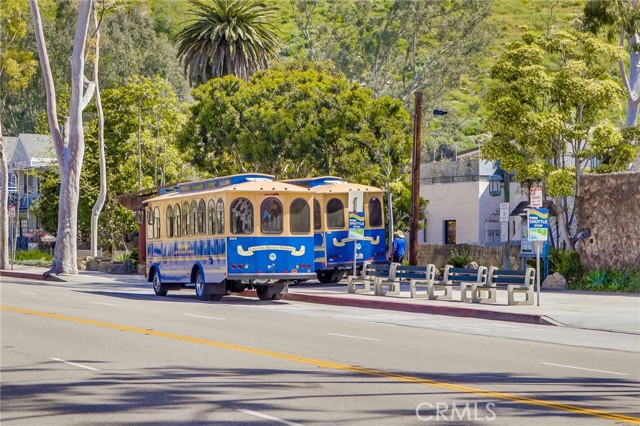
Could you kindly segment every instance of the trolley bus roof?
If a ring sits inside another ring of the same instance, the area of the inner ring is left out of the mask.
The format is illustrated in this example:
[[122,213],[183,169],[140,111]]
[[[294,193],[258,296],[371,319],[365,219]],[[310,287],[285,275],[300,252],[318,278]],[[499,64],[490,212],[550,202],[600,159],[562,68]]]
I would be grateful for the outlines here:
[[145,205],[150,202],[155,202],[167,200],[174,200],[195,197],[199,195],[212,194],[217,194],[225,192],[275,192],[298,193],[311,193],[310,189],[278,181],[250,181],[231,185],[215,189],[204,189],[199,191],[179,192],[171,192],[145,200],[143,204]]
[[350,183],[341,183],[330,185],[331,184],[315,186],[310,189],[314,192],[318,194],[335,193],[342,193],[350,191],[376,192],[380,192],[384,191],[380,188],[364,185],[356,183]]

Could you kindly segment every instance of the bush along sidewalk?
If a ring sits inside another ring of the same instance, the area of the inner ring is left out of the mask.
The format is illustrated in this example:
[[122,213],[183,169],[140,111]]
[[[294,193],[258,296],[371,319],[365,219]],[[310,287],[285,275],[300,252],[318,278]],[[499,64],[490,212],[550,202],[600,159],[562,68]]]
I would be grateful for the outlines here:
[[637,293],[640,292],[640,269],[632,270],[622,270],[615,268],[603,268],[586,271],[581,267],[579,252],[553,249],[549,252],[550,273],[557,272],[564,276],[567,281],[567,288],[573,290]]
[[25,251],[21,250],[16,252],[15,257],[15,264],[30,266],[45,267],[50,267],[52,263],[53,256],[48,253],[35,249]]

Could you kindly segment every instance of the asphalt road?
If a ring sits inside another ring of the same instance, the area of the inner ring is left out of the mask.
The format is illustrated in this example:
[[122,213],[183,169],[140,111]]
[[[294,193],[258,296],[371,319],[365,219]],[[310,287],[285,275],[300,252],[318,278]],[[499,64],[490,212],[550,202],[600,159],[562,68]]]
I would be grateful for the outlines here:
[[227,297],[221,302],[198,302],[192,293],[176,293],[164,299],[154,296],[150,286],[138,280],[60,283],[38,282],[3,277],[0,289],[1,425],[418,425],[603,425],[640,424],[640,347],[639,336],[586,330],[308,304],[283,301],[263,302],[253,298]]

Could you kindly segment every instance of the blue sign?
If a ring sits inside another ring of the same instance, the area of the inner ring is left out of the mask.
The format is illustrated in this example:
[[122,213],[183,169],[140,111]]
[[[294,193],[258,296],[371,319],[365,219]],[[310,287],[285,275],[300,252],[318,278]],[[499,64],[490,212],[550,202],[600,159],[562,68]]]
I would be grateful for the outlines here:
[[364,239],[365,220],[363,212],[349,212],[349,232],[348,239],[360,240]]
[[548,241],[548,226],[549,210],[544,208],[530,208],[528,211],[528,221],[529,241]]

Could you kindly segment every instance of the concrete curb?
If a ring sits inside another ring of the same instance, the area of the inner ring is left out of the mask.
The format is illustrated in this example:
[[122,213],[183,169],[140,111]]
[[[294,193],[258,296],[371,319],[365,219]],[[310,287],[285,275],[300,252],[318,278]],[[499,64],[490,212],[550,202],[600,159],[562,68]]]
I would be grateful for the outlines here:
[[451,306],[436,306],[424,305],[413,303],[393,302],[381,300],[351,299],[340,297],[294,293],[289,293],[284,296],[285,300],[299,301],[303,302],[343,306],[389,310],[418,313],[486,319],[513,322],[548,325],[558,325],[557,322],[543,315],[499,312],[495,311],[478,309],[468,309],[463,307]]
[[66,280],[54,275],[45,278],[44,274],[29,272],[12,271],[8,270],[2,270],[0,273],[0,277],[4,276],[7,277],[19,278],[39,280],[44,280],[56,282],[66,282]]

